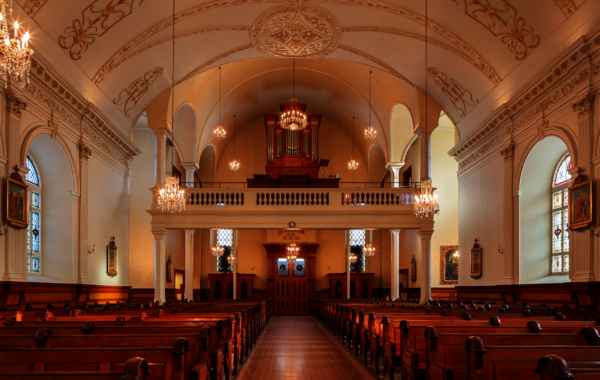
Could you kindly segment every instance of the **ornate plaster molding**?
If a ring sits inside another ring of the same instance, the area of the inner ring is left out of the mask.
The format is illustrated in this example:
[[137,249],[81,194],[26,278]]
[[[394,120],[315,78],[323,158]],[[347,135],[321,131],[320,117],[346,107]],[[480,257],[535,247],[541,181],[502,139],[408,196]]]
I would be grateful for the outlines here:
[[[427,42],[446,50],[456,55],[470,63],[489,79],[494,85],[498,85],[502,80],[494,68],[490,65],[480,64],[480,58],[476,55],[474,56],[438,40],[428,37]],[[348,32],[373,32],[388,33],[415,39],[422,41],[427,41],[424,35],[419,34],[392,28],[374,27],[346,27],[341,30],[345,33]]]
[[[79,60],[81,57],[96,40],[102,36],[115,25],[133,12],[133,6],[136,0],[111,0],[108,2],[99,0],[95,0],[81,12],[81,18],[73,21],[71,26],[65,28],[63,34],[58,37],[58,43],[61,48],[68,50],[72,60]],[[139,0],[140,7],[146,0]]]
[[573,0],[553,0],[556,4],[561,10],[567,18],[568,18],[573,15],[578,8],[574,2]]
[[353,53],[368,59],[377,64],[385,68],[389,73],[413,87],[416,87],[409,80],[390,66],[382,61],[366,53],[348,46],[341,44],[339,48]]
[[578,113],[578,119],[580,120],[591,117],[595,108],[594,104],[595,100],[595,95],[592,93],[588,94],[582,99],[573,104],[573,110]]
[[514,155],[515,145],[514,141],[510,141],[510,143],[504,148],[500,151],[501,156],[504,158],[505,163],[509,162],[514,161]]
[[252,45],[265,55],[272,57],[293,57],[318,58],[328,55],[338,47],[342,39],[341,27],[333,15],[319,8],[303,6],[285,6],[265,12],[253,23],[250,34]]
[[147,92],[150,86],[163,74],[164,68],[160,67],[156,67],[155,69],[144,74],[144,76],[135,80],[128,86],[120,92],[118,99],[114,99],[113,103],[117,105],[124,105],[124,114],[128,117],[131,110],[136,106],[138,102]]
[[[499,83],[501,79],[489,63],[472,47],[453,33],[431,20],[426,21],[424,16],[404,8],[386,2],[375,0],[304,0],[301,4],[318,3],[351,5],[388,12],[400,17],[403,17],[427,27],[446,38],[480,63],[481,70],[497,78],[494,80]],[[232,0],[213,0],[190,8],[175,14],[175,24],[205,12],[230,6],[253,4],[296,4],[291,0],[248,0],[244,1]],[[128,42],[113,54],[109,60],[102,65],[100,70],[109,67],[111,62],[116,62],[145,41],[166,28],[171,27],[173,18],[167,17],[141,33]],[[94,76],[94,84],[100,83],[105,76],[99,70]]]
[[533,27],[527,24],[525,18],[518,16],[517,10],[505,0],[464,0],[465,6],[465,14],[472,18],[501,40],[515,56],[516,60],[521,60],[525,59],[528,53],[528,49],[536,48],[540,44],[540,39],[539,35],[535,34]]
[[46,4],[48,0],[27,0],[24,5],[23,8],[28,15],[32,18],[34,18],[36,14],[42,7],[42,6]]
[[[170,34],[170,36],[154,41],[135,50],[116,55],[115,55],[101,67],[92,79],[94,84],[99,85],[103,79],[122,64],[134,57],[145,51],[164,43],[172,41],[173,38]],[[251,27],[243,26],[217,26],[215,27],[210,27],[195,29],[179,33],[175,35],[176,39],[198,34],[219,31],[249,31]]]
[[474,100],[471,92],[462,87],[456,80],[450,78],[444,73],[430,66],[427,71],[428,76],[432,77],[435,83],[440,86],[444,94],[452,103],[455,108],[461,112],[461,117],[465,116],[467,112],[467,105],[477,105],[480,100]]
[[11,91],[7,91],[5,94],[6,102],[6,107],[8,114],[20,118],[21,116],[21,111],[25,109],[27,105],[25,101],[17,96]]
[[87,145],[83,142],[80,142],[79,144],[79,148],[80,156],[83,160],[87,160],[91,157],[93,150]]
[[230,50],[207,61],[186,75],[180,80],[175,84],[178,85],[203,72],[207,67],[216,62],[228,56],[241,51],[248,49],[252,47],[252,45],[248,44]]

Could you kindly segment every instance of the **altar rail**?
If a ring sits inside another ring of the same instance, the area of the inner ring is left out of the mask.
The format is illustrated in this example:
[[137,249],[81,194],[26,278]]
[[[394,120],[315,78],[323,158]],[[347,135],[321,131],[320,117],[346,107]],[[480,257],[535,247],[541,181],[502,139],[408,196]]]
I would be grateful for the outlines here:
[[187,208],[191,210],[196,210],[200,208],[214,206],[228,206],[237,208],[254,209],[272,206],[291,206],[298,207],[307,206],[335,209],[345,208],[351,206],[412,206],[414,201],[414,193],[419,190],[412,188],[404,188],[350,191],[342,189],[314,190],[302,190],[294,189],[273,191],[264,189],[246,189],[234,190],[186,188]]

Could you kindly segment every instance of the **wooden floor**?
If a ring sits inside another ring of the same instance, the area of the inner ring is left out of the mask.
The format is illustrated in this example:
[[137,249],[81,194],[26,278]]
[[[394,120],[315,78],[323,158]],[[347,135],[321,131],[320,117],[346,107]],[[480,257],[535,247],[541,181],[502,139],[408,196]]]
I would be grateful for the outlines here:
[[332,337],[319,323],[315,318],[309,317],[289,316],[291,317],[272,317],[264,333],[249,360],[244,365],[239,377],[240,380],[295,379],[321,379],[325,380],[342,379],[360,379],[371,380],[375,378]]

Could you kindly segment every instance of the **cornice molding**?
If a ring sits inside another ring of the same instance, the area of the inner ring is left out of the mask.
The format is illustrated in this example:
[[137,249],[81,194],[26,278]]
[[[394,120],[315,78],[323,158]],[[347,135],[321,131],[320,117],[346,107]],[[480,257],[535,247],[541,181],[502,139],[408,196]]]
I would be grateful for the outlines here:
[[[459,162],[459,170],[463,170],[492,148],[501,143],[505,137],[529,124],[536,124],[536,117],[546,114],[564,102],[567,97],[574,96],[580,87],[589,83],[589,77],[600,73],[600,62],[595,65],[592,74],[588,66],[590,61],[600,56],[600,37],[595,38],[592,42],[590,36],[600,33],[600,28],[596,28],[589,34],[581,38],[539,75],[508,101],[493,112],[466,138],[448,152]],[[596,50],[591,51],[595,46]]]
[[88,131],[95,131],[95,137],[103,136],[105,151],[110,146],[114,153],[108,152],[113,156],[118,155],[124,159],[120,161],[129,163],[134,157],[140,155],[141,151],[119,131],[109,120],[93,103],[89,102],[60,76],[52,68],[38,53],[32,61],[32,67],[30,77],[31,83],[26,86],[26,91],[33,95],[54,110],[73,127],[80,129],[81,121],[89,125]]

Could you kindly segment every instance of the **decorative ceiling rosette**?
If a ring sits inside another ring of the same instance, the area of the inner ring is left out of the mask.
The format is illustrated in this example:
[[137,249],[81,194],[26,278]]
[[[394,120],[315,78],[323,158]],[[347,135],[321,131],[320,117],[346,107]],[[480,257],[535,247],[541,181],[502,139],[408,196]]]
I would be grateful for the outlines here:
[[340,44],[342,36],[341,29],[336,19],[329,13],[319,8],[303,6],[287,6],[269,11],[261,15],[254,23],[251,29],[250,34],[252,45],[267,56],[274,57],[293,57],[316,58],[325,56],[337,49]]

